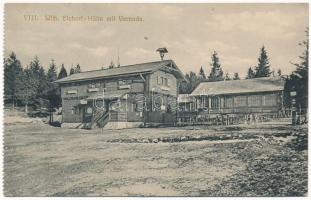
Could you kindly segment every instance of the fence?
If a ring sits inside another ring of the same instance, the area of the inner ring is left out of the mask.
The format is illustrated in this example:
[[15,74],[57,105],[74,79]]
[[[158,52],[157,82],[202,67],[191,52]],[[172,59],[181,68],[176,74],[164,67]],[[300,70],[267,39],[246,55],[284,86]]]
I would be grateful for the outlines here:
[[298,112],[297,110],[294,120],[292,114],[293,113],[291,109],[282,109],[284,110],[274,113],[255,113],[233,114],[215,114],[202,111],[203,112],[178,112],[177,121],[177,125],[223,125],[244,124],[259,123],[273,121],[286,122],[291,123],[292,119],[296,122],[293,124],[298,124],[307,123],[308,119],[307,114],[307,109],[300,109]]
[[170,124],[175,124],[176,122],[176,115],[175,113],[171,113],[153,112],[145,112],[145,122],[148,123],[153,123]]

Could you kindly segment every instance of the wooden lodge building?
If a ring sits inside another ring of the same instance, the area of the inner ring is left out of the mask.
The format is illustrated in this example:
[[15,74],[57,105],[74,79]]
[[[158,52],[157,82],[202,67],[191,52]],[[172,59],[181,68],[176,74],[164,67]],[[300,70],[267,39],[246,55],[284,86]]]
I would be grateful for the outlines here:
[[163,60],[161,61],[153,62],[124,66],[107,69],[90,71],[74,74],[56,81],[60,85],[62,101],[62,127],[89,128],[99,127],[112,128],[122,128],[135,127],[150,123],[167,124],[174,124],[177,119],[177,106],[178,84],[178,79],[184,79],[183,74],[172,60]]
[[144,126],[151,124],[163,124],[172,125],[180,122],[207,121],[225,117],[229,120],[233,121],[237,118],[244,118],[250,115],[257,116],[275,115],[284,112],[283,99],[283,94],[285,81],[280,77],[270,77],[240,80],[236,80],[212,82],[201,82],[194,90],[191,94],[182,94],[178,95],[178,85],[179,81],[184,80],[184,76],[175,63],[171,60],[163,60],[164,54],[168,51],[164,48],[158,48],[161,57],[161,61],[152,62],[116,67],[107,69],[88,71],[71,75],[62,79],[55,81],[60,85],[62,102],[62,127],[81,128],[85,128],[90,129],[96,127],[113,129],[116,128],[126,128]]
[[179,121],[186,121],[197,120],[193,117],[216,118],[220,116],[232,117],[245,117],[249,115],[264,116],[279,114],[284,111],[283,102],[283,94],[285,81],[280,77],[267,77],[263,78],[258,78],[242,80],[232,80],[213,82],[201,82],[190,95],[179,95]]

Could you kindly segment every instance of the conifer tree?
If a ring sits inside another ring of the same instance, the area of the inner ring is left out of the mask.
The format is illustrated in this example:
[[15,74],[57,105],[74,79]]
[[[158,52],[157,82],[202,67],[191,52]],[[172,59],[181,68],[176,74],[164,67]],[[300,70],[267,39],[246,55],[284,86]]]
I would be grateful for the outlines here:
[[61,79],[67,77],[67,72],[65,66],[64,68],[64,64],[62,64],[61,67],[60,71],[58,75],[58,79]]
[[33,91],[34,89],[36,96],[33,98],[40,97],[43,95],[43,91],[46,89],[47,85],[47,79],[44,68],[41,65],[37,56],[35,56],[34,60],[30,62],[29,69],[29,86],[30,84]]
[[20,83],[23,85],[22,90],[20,90],[20,92],[22,95],[23,99],[22,99],[21,103],[25,105],[25,112],[28,112],[28,105],[30,104],[34,105],[37,99],[37,85],[36,85],[38,82],[34,80],[32,72],[28,66],[23,71],[23,75]]
[[192,91],[192,87],[190,79],[190,74],[188,73],[186,73],[185,77],[186,81],[181,81],[179,85],[179,93],[182,94],[190,94]]
[[23,101],[22,101],[26,106],[27,108],[28,103],[30,103],[35,106],[39,105],[38,104],[38,98],[42,98],[43,92],[46,89],[47,85],[46,77],[45,72],[39,61],[38,57],[36,55],[35,57],[30,63],[24,70],[23,77],[21,81],[23,85],[23,89],[21,93],[23,94]]
[[107,68],[111,69],[115,67],[115,65],[113,61],[111,61],[109,67]]
[[211,66],[212,66],[210,74],[208,78],[208,81],[219,81],[224,80],[223,73],[222,69],[221,68],[220,62],[216,51],[215,50],[211,58],[212,60]]
[[277,73],[279,77],[280,76],[282,75],[281,69],[278,69]]
[[199,73],[199,78],[201,81],[205,81],[206,80],[206,76],[202,66],[201,67]]
[[234,73],[233,80],[240,80],[239,74],[238,73]]
[[52,59],[50,66],[47,73],[47,81],[52,82],[53,82],[58,79],[57,78],[56,66],[54,60]]
[[270,70],[269,57],[268,59],[267,51],[266,51],[264,46],[263,46],[260,51],[260,55],[258,59],[258,64],[255,69],[255,78],[264,77],[269,77],[272,72]]
[[19,97],[19,92],[22,88],[24,84],[21,83],[23,75],[23,70],[20,62],[17,58],[15,53],[13,51],[9,56],[9,58],[4,60],[4,91],[5,99],[10,101],[12,104],[14,109],[15,104]]
[[81,68],[79,64],[78,63],[74,70],[74,73],[78,73],[82,72]]
[[70,75],[74,74],[75,72],[74,68],[72,66],[70,69]]
[[57,80],[56,64],[55,66],[54,60],[52,60],[46,76],[47,82],[46,81],[46,86],[43,92],[42,91],[42,96],[49,101],[49,107],[52,108],[58,107],[61,103],[60,91],[59,86],[55,83],[53,82]]
[[25,103],[25,104],[32,103],[33,103],[37,96],[37,86],[38,82],[34,78],[32,71],[31,71],[29,66],[28,65],[24,71],[24,75],[22,81],[23,85],[24,85]]
[[39,72],[39,77],[38,81],[39,85],[38,86],[38,90],[37,94],[40,98],[41,97],[45,94],[43,94],[47,87],[48,87],[48,84],[49,80],[48,82],[47,77],[44,69],[41,65],[40,67]]
[[43,70],[41,68],[39,60],[37,56],[35,56],[34,60],[31,61],[29,65],[29,83],[34,91],[35,91],[35,94],[38,95],[38,93],[40,82],[40,75],[42,75]]
[[41,66],[39,60],[37,56],[36,57],[35,55],[34,60],[33,59],[30,63],[30,69],[34,76],[36,76],[36,78],[38,78],[40,71],[39,73]]
[[195,72],[193,72],[191,71],[189,75],[189,80],[190,84],[191,92],[196,88],[200,81],[198,77]]
[[231,80],[231,79],[228,73],[226,73],[224,80]]
[[308,37],[309,39],[308,29],[305,31],[307,38],[298,45],[304,48],[303,52],[301,56],[299,56],[301,62],[297,63],[293,63],[296,67],[296,69],[291,76],[291,85],[293,86],[292,90],[294,90],[297,92],[296,99],[297,105],[299,109],[302,108],[307,108],[308,106],[308,66],[309,46],[309,42]]
[[246,79],[251,79],[255,77],[255,74],[251,67],[247,70],[249,71],[247,73]]

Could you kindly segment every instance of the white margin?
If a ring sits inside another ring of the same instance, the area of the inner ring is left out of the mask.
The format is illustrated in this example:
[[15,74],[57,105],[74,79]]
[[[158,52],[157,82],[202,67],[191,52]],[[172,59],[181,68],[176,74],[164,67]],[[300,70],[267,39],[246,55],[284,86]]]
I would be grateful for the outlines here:
[[[16,200],[19,199],[23,200],[24,199],[40,199],[43,197],[3,197],[3,133],[4,129],[3,122],[4,113],[3,100],[3,87],[4,81],[3,77],[4,39],[4,14],[5,16],[4,7],[4,3],[309,3],[309,30],[310,28],[310,4],[308,0],[88,0],[90,1],[84,0],[3,0],[0,5],[0,14],[1,28],[0,26],[1,36],[0,41],[1,47],[1,51],[0,60],[1,58],[0,73],[1,78],[0,81],[0,86],[2,94],[0,96],[0,121],[1,119],[0,128],[1,132],[2,140],[0,147],[1,154],[0,159],[1,164],[0,166],[1,176],[0,197],[2,199]],[[308,126],[308,185],[309,197],[147,197],[147,199],[158,200],[162,200],[167,199],[171,200],[195,198],[197,200],[207,199],[210,200],[228,199],[241,200],[266,200],[264,199],[273,200],[271,199],[282,200],[284,199],[289,200],[302,200],[310,198],[310,166],[311,168],[310,161],[311,158],[310,151],[311,144],[310,139],[310,134],[311,132]],[[140,197],[74,197],[76,199],[113,199],[117,200],[122,199],[134,200],[139,199],[143,199]],[[73,197],[45,197],[44,199],[73,199]],[[310,82],[310,78],[309,80],[309,94],[311,93]],[[311,102],[310,97],[308,100],[310,105]],[[309,77],[310,77],[311,73],[309,69]],[[309,120],[311,115],[309,111]],[[309,51],[309,57],[311,55]],[[309,39],[310,42],[310,36]]]

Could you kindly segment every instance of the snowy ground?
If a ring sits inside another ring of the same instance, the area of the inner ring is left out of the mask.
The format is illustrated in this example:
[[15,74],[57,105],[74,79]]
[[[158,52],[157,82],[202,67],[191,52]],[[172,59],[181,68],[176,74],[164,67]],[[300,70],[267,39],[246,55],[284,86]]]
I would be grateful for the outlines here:
[[51,127],[43,123],[33,123],[20,122],[5,124],[4,143],[4,192],[6,196],[304,196],[307,192],[307,126],[293,127],[289,125],[277,125],[269,124],[263,125],[219,127],[149,128],[115,130],[88,130],[66,129]]

